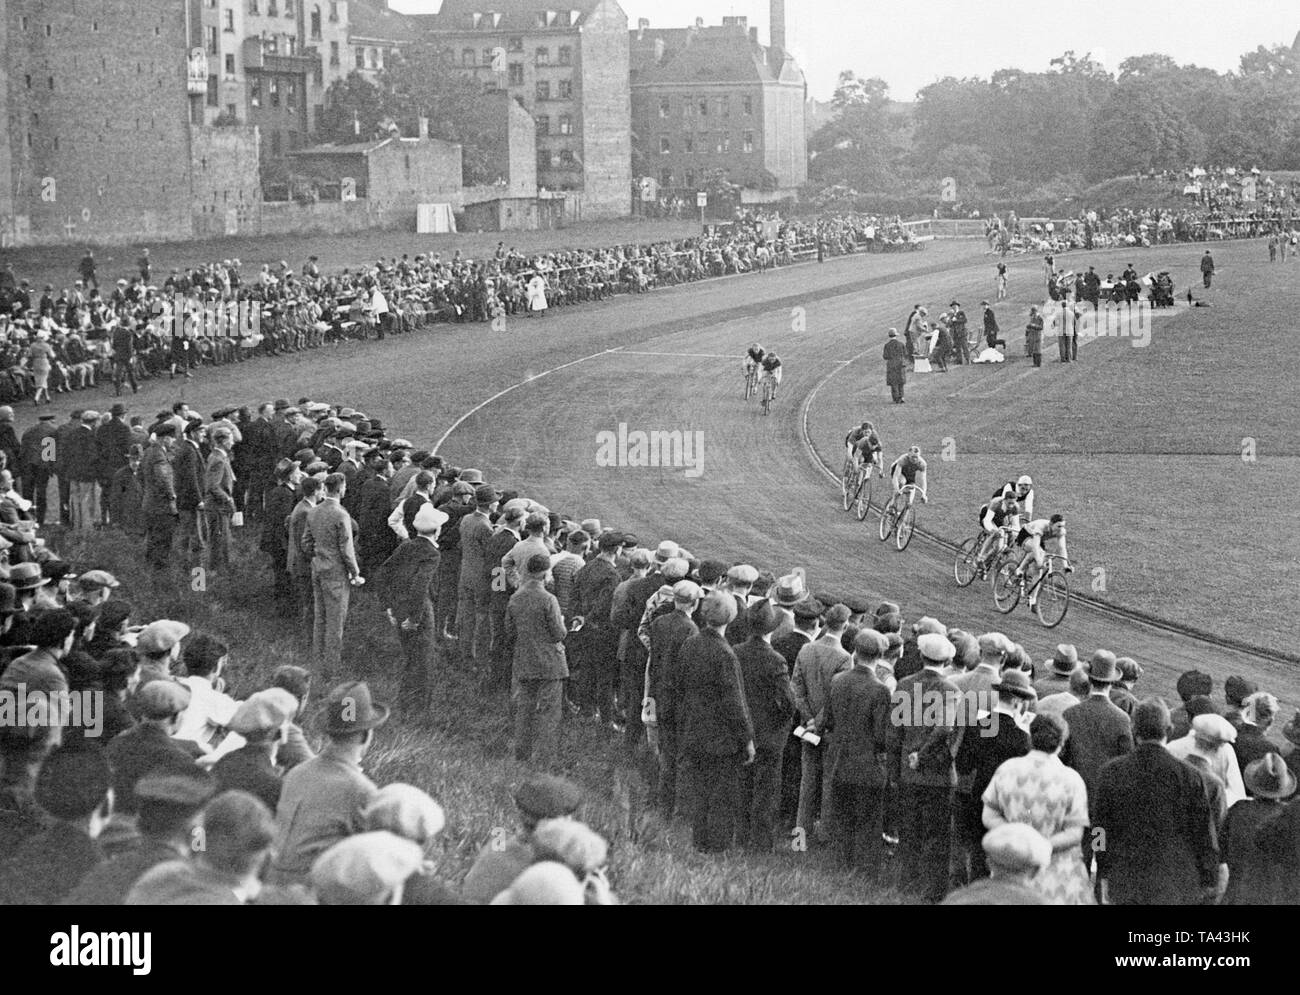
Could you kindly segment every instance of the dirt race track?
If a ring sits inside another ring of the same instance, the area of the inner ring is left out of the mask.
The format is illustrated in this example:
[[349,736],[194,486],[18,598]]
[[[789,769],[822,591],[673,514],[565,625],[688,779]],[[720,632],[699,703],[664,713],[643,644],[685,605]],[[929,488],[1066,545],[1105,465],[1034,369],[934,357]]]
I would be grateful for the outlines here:
[[[1099,645],[1137,658],[1147,671],[1138,691],[1172,696],[1176,675],[1195,666],[1215,674],[1216,700],[1229,673],[1245,674],[1293,708],[1300,700],[1296,666],[1275,652],[1244,652],[1075,602],[1060,628],[1046,631],[1022,606],[1008,617],[994,611],[986,582],[961,591],[952,580],[952,551],[919,535],[901,555],[840,509],[838,487],[821,462],[838,470],[846,425],[864,416],[878,420],[890,459],[913,441],[937,453],[938,433],[913,440],[910,420],[948,408],[955,426],[963,416],[957,377],[1019,376],[1028,364],[1001,370],[969,369],[909,382],[907,406],[889,405],[880,352],[887,326],[901,326],[916,301],[942,306],[957,293],[976,322],[979,298],[990,292],[992,263],[978,243],[934,243],[923,252],[849,257],[759,276],[731,278],[512,321],[508,332],[494,335],[486,326],[443,326],[414,335],[199,372],[193,382],[149,382],[131,407],[146,417],[182,396],[205,414],[219,405],[304,395],[356,406],[383,420],[391,435],[433,444],[455,464],[479,466],[496,485],[518,488],[572,517],[599,516],[604,523],[635,532],[646,542],[670,536],[701,557],[743,560],[778,571],[805,566],[813,593],[847,592],[902,603],[908,622],[927,614],[971,631],[1003,630],[1044,661],[1058,642],[1074,642],[1084,657]],[[621,422],[632,430],[703,432],[701,473],[689,477],[684,469],[598,466],[597,434],[618,431]],[[740,400],[740,355],[755,338],[779,350],[788,371],[771,418]],[[967,508],[965,519],[951,519],[933,505],[919,509],[919,525],[956,540],[972,530],[981,486],[946,498]],[[1216,628],[1213,619],[1185,618],[1172,603],[1165,617],[1249,641],[1249,630]],[[1016,350],[1023,322],[1015,305],[1002,316],[1003,331]],[[1037,286],[1038,260],[1021,259],[1012,271]],[[1190,247],[1172,250],[1189,274],[1200,252]],[[967,471],[991,487],[1000,477],[979,465]],[[1086,541],[1071,538],[1073,556],[1087,564]],[[931,490],[942,488],[943,471],[932,457]],[[1119,270],[1127,260],[1098,253],[1094,258]],[[60,409],[89,400],[85,395],[62,395]],[[1075,589],[1087,587],[1087,572],[1074,573]],[[1294,564],[1282,564],[1294,590]],[[18,430],[34,416],[24,407]]]

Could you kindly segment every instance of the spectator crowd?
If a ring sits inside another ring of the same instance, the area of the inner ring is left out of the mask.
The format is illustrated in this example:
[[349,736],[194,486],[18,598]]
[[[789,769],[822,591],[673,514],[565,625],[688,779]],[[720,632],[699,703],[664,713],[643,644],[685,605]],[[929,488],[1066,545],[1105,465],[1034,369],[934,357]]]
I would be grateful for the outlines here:
[[[867,884],[895,885],[932,903],[1293,903],[1300,899],[1300,717],[1281,715],[1277,696],[1240,676],[1183,673],[1174,708],[1147,693],[1136,659],[1062,644],[1043,662],[1002,632],[981,633],[814,585],[800,567],[776,571],[604,525],[586,509],[565,514],[396,435],[358,409],[303,397],[197,417],[182,403],[133,428],[125,410],[77,413],[56,450],[125,452],[106,503],[72,460],[0,470],[0,530],[7,556],[0,592],[0,764],[0,899],[13,903],[612,904],[606,840],[580,821],[582,791],[558,773],[573,761],[567,728],[585,722],[622,739],[623,764],[640,773],[663,819],[683,818],[701,852],[825,849]],[[284,666],[240,700],[225,686],[231,647],[177,619],[137,620],[110,569],[72,567],[46,547],[38,498],[52,501],[69,475],[66,524],[141,533],[154,571],[229,570],[231,532],[245,533],[263,557],[269,608],[297,629],[304,666]],[[415,723],[445,707],[444,688],[454,673],[478,679],[485,707],[510,716],[515,758],[536,771],[516,788],[518,835],[489,841],[460,884],[440,878],[432,853],[446,816],[436,801],[411,784],[376,785],[364,771],[367,754],[394,712]],[[385,619],[401,649],[394,701],[377,702],[343,656],[344,634],[366,616]]]

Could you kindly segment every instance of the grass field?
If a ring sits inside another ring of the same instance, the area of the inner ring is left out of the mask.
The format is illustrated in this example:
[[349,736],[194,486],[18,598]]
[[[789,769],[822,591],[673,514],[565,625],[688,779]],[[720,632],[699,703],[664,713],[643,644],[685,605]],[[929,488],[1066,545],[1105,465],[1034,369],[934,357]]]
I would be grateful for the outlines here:
[[[1022,352],[1023,326],[1038,283],[1031,260],[1013,264],[1013,298],[996,308],[1011,360],[1002,366],[951,367],[951,373],[912,376],[903,407],[889,405],[877,350],[826,384],[813,411],[814,439],[828,446],[854,418],[876,417],[891,457],[916,442],[930,462],[931,504],[921,512],[925,527],[958,542],[976,529],[975,512],[999,481],[1030,472],[1038,495],[1037,513],[1063,512],[1070,524],[1069,547],[1097,594],[1112,602],[1276,649],[1296,652],[1294,618],[1300,539],[1287,523],[1295,521],[1295,488],[1300,479],[1300,406],[1294,401],[1300,358],[1295,343],[1294,317],[1300,310],[1300,261],[1270,266],[1262,242],[1238,242],[1213,247],[1219,270],[1211,290],[1202,289],[1196,266],[1202,247],[1146,250],[1136,261],[1142,269],[1173,269],[1180,303],[1173,312],[1156,313],[1146,347],[1116,336],[1081,340],[1078,363],[1059,365],[1055,340],[1044,342],[1044,366],[1036,370]],[[1075,270],[1094,263],[1100,272],[1122,269],[1131,251],[1061,256],[1061,263]],[[959,283],[942,287],[933,304],[961,298],[975,321],[983,286]],[[1212,307],[1187,307],[1184,289],[1194,280],[1194,296]]]

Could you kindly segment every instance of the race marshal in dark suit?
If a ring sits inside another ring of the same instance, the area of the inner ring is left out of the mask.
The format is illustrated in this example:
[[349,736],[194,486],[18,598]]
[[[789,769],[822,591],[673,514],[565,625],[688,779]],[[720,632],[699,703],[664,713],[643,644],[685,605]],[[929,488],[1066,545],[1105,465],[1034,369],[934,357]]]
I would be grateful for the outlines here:
[[883,350],[883,355],[886,365],[886,382],[890,389],[893,403],[904,403],[904,386],[906,381],[907,349],[899,337],[896,329],[890,328],[888,339]]
[[681,580],[673,586],[673,610],[652,620],[649,626],[650,643],[648,661],[647,699],[653,703],[653,729],[657,738],[660,774],[656,800],[666,816],[671,817],[678,802],[681,702],[680,649],[687,639],[696,635],[699,631],[692,618],[701,600],[701,589],[691,581]]
[[1095,846],[1099,887],[1103,901],[1121,905],[1180,905],[1212,903],[1217,890],[1219,857],[1207,794],[1198,770],[1169,753],[1165,744],[1171,721],[1167,707],[1156,698],[1140,703],[1133,712],[1133,731],[1138,743],[1130,754],[1111,760],[1102,767],[1089,801]]
[[1062,753],[1062,760],[1083,777],[1091,801],[1100,769],[1107,761],[1130,752],[1134,746],[1129,716],[1109,699],[1109,689],[1119,678],[1116,656],[1105,650],[1098,650],[1093,655],[1088,666],[1090,689],[1089,697],[1062,714],[1069,728],[1069,735]]

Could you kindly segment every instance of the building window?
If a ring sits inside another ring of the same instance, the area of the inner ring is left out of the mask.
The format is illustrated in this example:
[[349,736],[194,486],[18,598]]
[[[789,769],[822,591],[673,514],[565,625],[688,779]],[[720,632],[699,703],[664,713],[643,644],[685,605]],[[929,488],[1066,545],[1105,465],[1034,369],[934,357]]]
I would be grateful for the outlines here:
[[52,36],[52,25],[46,23],[45,28],[45,34],[48,38]]
[[335,67],[339,66],[340,60],[339,43],[336,41],[330,41],[330,51],[329,62],[330,66]]
[[524,67],[522,63],[510,63],[508,67],[508,83],[512,86],[522,86],[524,83]]
[[752,116],[753,112],[753,99],[749,96],[745,96],[743,99],[743,113],[747,116]]
[[721,132],[716,133],[714,146],[715,148],[715,152],[721,154],[724,150],[724,144],[726,137],[725,133]]
[[215,107],[219,106],[218,91],[218,78],[216,74],[209,74],[207,81],[206,104],[210,107]]
[[30,90],[32,87],[32,78],[30,74],[25,74],[25,81],[26,89]]
[[254,108],[260,108],[262,104],[262,79],[254,77],[250,84],[250,105]]
[[278,0],[267,0],[267,12],[268,16],[278,16]]
[[524,43],[522,37],[512,37],[508,39],[507,47],[509,52],[524,52]]
[[224,31],[232,33],[235,31],[234,10],[229,8],[224,11]]
[[285,17],[294,17],[294,0],[284,0],[285,12]]
[[355,68],[361,70],[365,68],[365,52],[364,48],[358,47],[355,50]]
[[272,131],[271,136],[272,157],[280,157],[282,152],[281,139],[281,135],[279,131]]
[[278,53],[278,38],[272,35],[263,39],[263,50],[264,54],[274,55]]
[[207,50],[208,54],[213,55],[219,54],[219,34],[217,26],[208,26],[206,30],[207,36]]
[[665,97],[660,99],[659,104],[659,116],[661,119],[666,118],[669,116],[671,109],[671,103],[670,99]]
[[572,64],[572,48],[569,46],[561,46],[558,51],[558,65],[567,66]]
[[47,80],[49,90],[53,91],[55,88],[54,76],[50,76]]
[[311,37],[315,40],[320,40],[322,36],[322,27],[321,10],[319,5],[315,5],[312,10],[310,18],[310,25]]
[[280,93],[279,80],[275,77],[270,77],[268,84],[270,103],[270,107],[280,107]]
[[247,10],[250,15],[259,15],[259,0],[248,0]]
[[743,151],[746,153],[750,153],[754,152],[754,131],[745,131],[743,134]]
[[463,66],[474,66],[476,62],[475,54],[475,50],[471,48],[464,48],[461,53],[461,62]]
[[562,149],[559,156],[560,162],[561,169],[570,169],[576,167],[576,161],[573,152],[568,149]]
[[684,146],[683,151],[689,154],[694,152],[694,136],[688,133],[683,137]]
[[569,79],[562,79],[558,81],[558,95],[559,99],[572,99],[572,81]]
[[225,114],[233,121],[237,116],[237,109],[235,104],[229,102],[226,106]]
[[225,73],[228,77],[232,77],[236,74],[235,61],[235,57],[233,53],[227,53],[224,57],[224,69]]
[[20,18],[20,29],[24,32],[28,30],[28,19],[25,15]]
[[549,66],[549,49],[544,47],[538,47],[535,52],[535,64],[538,66]]
[[671,154],[671,142],[669,137],[665,136],[661,136],[659,140],[660,154]]
[[671,170],[667,169],[662,170],[659,178],[660,186],[663,188],[671,188],[672,186],[673,176]]
[[709,110],[709,103],[707,98],[700,98],[697,103],[698,113],[700,117],[704,117],[708,116]]
[[542,101],[549,100],[551,96],[550,89],[550,83],[547,81],[538,81],[536,84],[536,99]]
[[730,133],[723,132],[722,135],[722,147],[721,151],[725,153],[730,153],[731,149],[731,137]]
[[569,135],[573,134],[573,121],[572,116],[568,114],[564,114],[559,117],[559,132],[563,135]]
[[550,130],[549,125],[550,120],[548,115],[538,115],[535,119],[535,131],[538,136],[548,135]]
[[718,117],[730,117],[730,102],[729,97],[723,96],[714,97],[715,105],[715,111]]
[[547,170],[551,168],[552,164],[552,151],[545,149],[539,149],[537,152],[537,168],[540,170]]
[[695,185],[695,175],[693,170],[686,170],[684,174],[684,186],[687,188],[693,188]]
[[329,7],[329,19],[331,23],[337,23],[339,20],[339,12],[337,0],[330,0]]
[[297,54],[297,37],[290,35],[285,35],[286,47],[286,55],[293,56]]
[[297,86],[296,81],[291,80],[286,83],[286,106],[289,111],[296,111]]

